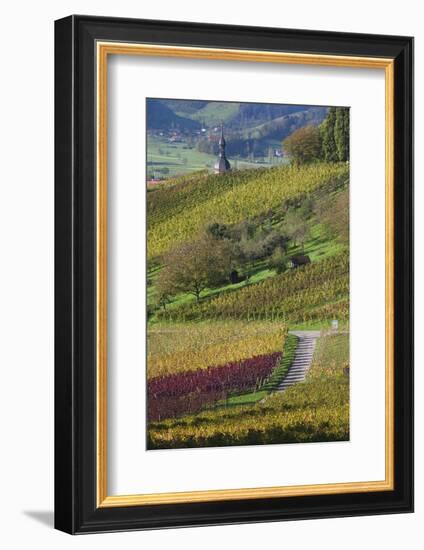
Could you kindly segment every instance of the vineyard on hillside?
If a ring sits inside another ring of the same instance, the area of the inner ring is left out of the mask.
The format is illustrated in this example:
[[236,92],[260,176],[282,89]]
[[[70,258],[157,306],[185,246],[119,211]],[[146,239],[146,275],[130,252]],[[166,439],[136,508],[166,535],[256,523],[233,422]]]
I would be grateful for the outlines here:
[[148,402],[148,421],[152,421],[176,417],[182,414],[191,414],[205,408],[209,404],[225,399],[230,395],[254,390],[258,391],[267,381],[281,360],[281,352],[275,352],[271,354],[255,356],[243,360],[186,372],[179,373],[154,378],[148,381],[147,392],[149,397]]
[[246,286],[234,292],[222,293],[216,297],[197,304],[191,303],[169,311],[158,313],[158,319],[167,320],[190,321],[204,319],[214,319],[279,320],[296,323],[332,317],[336,317],[341,320],[347,320],[349,315],[348,299],[349,293],[349,258],[346,252],[292,271],[288,271],[265,280],[259,283]]
[[301,443],[349,440],[349,315],[350,259],[349,204],[349,108],[340,107],[307,107],[292,112],[294,106],[236,105],[233,128],[209,127],[197,114],[228,110],[229,103],[174,100],[156,101],[149,118],[151,126],[147,142],[146,225],[147,241],[146,307],[147,329],[146,364],[146,444],[148,450],[284,443]]
[[148,448],[154,449],[167,448],[265,444],[324,441],[349,441],[349,337],[346,333],[326,336],[319,340],[313,363],[306,380],[291,387],[283,393],[273,393],[265,400],[253,405],[218,407],[174,420],[170,419],[151,423],[149,431]]
[[161,324],[149,327],[148,336],[148,368],[147,373],[149,379],[161,376],[207,368],[211,366],[240,361],[253,356],[265,355],[282,350],[287,332],[287,328],[282,323],[274,323],[238,321],[234,322],[215,322],[176,324]]
[[194,237],[204,226],[212,221],[218,221],[222,223],[233,224],[280,206],[285,201],[306,195],[334,180],[345,181],[348,177],[348,166],[344,163],[319,163],[298,167],[288,166],[268,169],[248,170],[221,175],[201,176],[198,181],[190,178],[185,182],[149,193],[147,214],[148,220],[148,258],[154,258],[167,251],[170,247]]
[[170,418],[175,418],[185,414],[193,414],[235,394],[251,391],[257,391],[276,374],[280,371],[280,362],[287,335],[287,328],[280,323],[250,323],[237,321],[229,323],[221,322],[213,323],[160,325],[150,329],[148,333],[148,371],[147,388],[148,402],[147,413],[149,422]]

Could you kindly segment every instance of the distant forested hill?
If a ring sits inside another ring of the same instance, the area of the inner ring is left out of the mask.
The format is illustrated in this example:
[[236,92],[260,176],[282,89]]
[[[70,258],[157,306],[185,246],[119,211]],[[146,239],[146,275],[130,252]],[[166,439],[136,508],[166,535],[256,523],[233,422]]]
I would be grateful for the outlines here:
[[202,153],[217,154],[218,146],[216,127],[224,122],[227,141],[227,155],[232,156],[238,156],[242,158],[265,157],[274,149],[280,149],[282,141],[294,131],[303,126],[320,124],[328,113],[328,108],[302,105],[295,105],[223,102],[192,100],[149,99],[147,103],[147,130],[160,130],[167,132],[175,128],[188,133],[204,127],[207,131],[194,138],[194,147]]
[[246,103],[246,104],[241,103],[237,114],[230,122],[230,126],[234,128],[241,128],[245,129],[249,127],[254,127],[274,120],[290,114],[308,110],[308,106],[294,105],[259,104]]
[[208,101],[194,100],[178,100],[180,99],[172,100],[173,99],[165,100],[165,99],[160,101],[170,109],[176,113],[186,116],[192,115],[204,107],[209,103]]
[[263,124],[293,113],[307,112],[318,108],[302,105],[290,105],[251,103],[221,102],[193,100],[164,100],[159,101],[176,115],[200,122],[207,127],[211,127],[224,123],[228,129],[238,130],[250,128]]
[[303,126],[320,124],[324,119],[327,112],[327,108],[319,107],[312,107],[305,110],[289,113],[262,123],[254,127],[249,127],[233,133],[227,147],[229,155],[248,155],[251,153],[255,156],[267,155],[267,149],[275,142],[280,143],[295,130]]
[[[248,157],[252,155],[255,157],[267,155],[269,148],[277,147],[281,147],[281,142],[298,128],[309,125],[319,125],[324,119],[328,110],[326,107],[308,107],[303,110],[292,112],[260,123],[255,126],[246,126],[239,129],[232,129],[226,126],[227,148],[227,152],[229,156],[237,156]],[[218,150],[218,145],[216,141],[205,138],[199,141],[197,146],[199,150],[207,153],[216,154]]]
[[200,124],[198,121],[178,115],[164,102],[154,99],[147,99],[146,105],[147,127],[148,130],[159,130],[164,129],[168,130],[174,127],[182,130],[184,129],[191,130],[199,128]]

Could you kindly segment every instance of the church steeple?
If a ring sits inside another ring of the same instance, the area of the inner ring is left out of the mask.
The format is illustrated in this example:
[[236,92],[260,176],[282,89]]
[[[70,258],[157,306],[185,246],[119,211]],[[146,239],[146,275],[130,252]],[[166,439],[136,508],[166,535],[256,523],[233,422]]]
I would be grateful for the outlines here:
[[223,124],[221,124],[221,136],[219,142],[220,150],[220,154],[222,153],[224,156],[225,154],[225,148],[226,144],[223,132]]
[[219,156],[214,168],[215,168],[215,173],[221,174],[227,172],[231,170],[231,166],[226,156],[225,150],[226,142],[224,136],[223,128],[223,124],[221,124],[221,135],[219,141]]

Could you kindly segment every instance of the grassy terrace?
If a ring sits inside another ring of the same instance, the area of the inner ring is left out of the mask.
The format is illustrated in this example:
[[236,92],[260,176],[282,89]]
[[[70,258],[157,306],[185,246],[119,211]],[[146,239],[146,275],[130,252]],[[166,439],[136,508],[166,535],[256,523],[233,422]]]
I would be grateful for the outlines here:
[[252,404],[261,400],[273,391],[275,391],[287,374],[294,359],[296,351],[298,338],[294,335],[288,334],[284,343],[283,355],[280,361],[279,366],[275,368],[271,376],[262,387],[257,391],[229,397],[225,402],[225,406]]

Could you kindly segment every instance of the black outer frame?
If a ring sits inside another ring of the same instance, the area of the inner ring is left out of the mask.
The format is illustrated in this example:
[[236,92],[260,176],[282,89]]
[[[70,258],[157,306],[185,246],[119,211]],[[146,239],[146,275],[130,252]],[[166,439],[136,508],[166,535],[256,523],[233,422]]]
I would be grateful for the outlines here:
[[[224,524],[409,512],[413,511],[413,39],[409,37],[372,35],[299,30],[81,16],[73,15],[55,22],[55,527],[72,534],[142,529]],[[95,46],[96,40],[309,53],[372,57],[395,58],[395,377],[395,491],[180,504],[96,508],[96,163]]]

